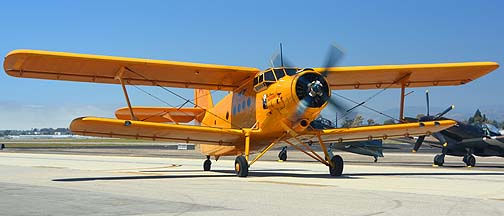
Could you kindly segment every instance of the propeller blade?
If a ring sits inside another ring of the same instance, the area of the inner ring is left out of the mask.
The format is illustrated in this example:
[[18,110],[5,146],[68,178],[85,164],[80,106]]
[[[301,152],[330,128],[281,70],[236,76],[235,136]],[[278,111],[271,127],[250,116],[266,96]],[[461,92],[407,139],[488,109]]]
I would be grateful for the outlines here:
[[419,136],[416,142],[412,151],[413,152],[417,152],[418,150],[421,146],[422,145],[425,138],[425,136]]
[[297,67],[283,55],[283,51],[282,44],[280,44],[280,51],[275,53],[270,59],[270,63],[272,68],[285,67]]
[[324,69],[321,74],[326,77],[327,77],[329,70],[329,68],[337,66],[338,64],[341,60],[344,55],[344,51],[334,44],[332,44],[329,48],[329,49],[324,65]]
[[427,116],[430,116],[430,110],[429,95],[429,90],[426,90],[426,98],[427,112]]
[[336,109],[338,113],[344,114],[344,115],[349,112],[352,111],[348,103],[338,99],[335,97],[329,97],[328,100],[329,105],[335,109]]
[[442,112],[436,115],[435,119],[439,119],[440,118],[447,113],[455,108],[455,107],[456,106],[452,105],[446,109]]
[[310,97],[306,97],[299,101],[299,103],[297,105],[296,113],[290,118],[293,118],[295,120],[301,116],[305,111],[311,102],[312,98]]

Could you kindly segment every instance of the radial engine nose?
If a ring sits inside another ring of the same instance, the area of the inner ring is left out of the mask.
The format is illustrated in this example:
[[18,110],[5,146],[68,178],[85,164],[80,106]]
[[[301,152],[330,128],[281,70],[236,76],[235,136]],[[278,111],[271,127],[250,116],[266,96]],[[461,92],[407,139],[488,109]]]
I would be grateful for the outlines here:
[[325,104],[328,100],[330,96],[330,90],[327,82],[324,77],[320,74],[315,72],[306,72],[308,73],[301,74],[298,78],[296,82],[295,87],[296,94],[301,104],[302,102],[305,106],[315,108],[320,107]]

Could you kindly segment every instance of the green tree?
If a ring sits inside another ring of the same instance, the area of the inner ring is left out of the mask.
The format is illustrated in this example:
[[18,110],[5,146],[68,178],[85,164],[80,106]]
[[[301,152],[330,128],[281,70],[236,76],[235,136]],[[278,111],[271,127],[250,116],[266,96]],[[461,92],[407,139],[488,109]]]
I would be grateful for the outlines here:
[[374,120],[372,119],[368,119],[367,122],[368,125],[375,125],[376,124]]
[[354,119],[345,118],[341,126],[341,127],[346,128],[352,127],[351,126],[354,121]]
[[363,125],[364,118],[360,115],[357,115],[353,121],[351,125],[351,127],[358,127]]

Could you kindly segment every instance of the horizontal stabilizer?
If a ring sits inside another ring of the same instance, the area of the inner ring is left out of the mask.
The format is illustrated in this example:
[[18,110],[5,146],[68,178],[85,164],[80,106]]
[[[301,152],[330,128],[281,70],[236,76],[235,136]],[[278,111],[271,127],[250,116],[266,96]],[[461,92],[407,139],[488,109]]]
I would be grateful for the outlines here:
[[[162,123],[166,122],[183,123],[187,123],[195,119],[199,116],[205,113],[205,109],[195,108],[190,108],[184,107],[180,108],[172,107],[143,107],[137,106],[132,108],[133,112],[138,121],[155,122]],[[124,120],[132,120],[129,108],[128,107],[124,107],[116,110],[115,114],[116,118]]]

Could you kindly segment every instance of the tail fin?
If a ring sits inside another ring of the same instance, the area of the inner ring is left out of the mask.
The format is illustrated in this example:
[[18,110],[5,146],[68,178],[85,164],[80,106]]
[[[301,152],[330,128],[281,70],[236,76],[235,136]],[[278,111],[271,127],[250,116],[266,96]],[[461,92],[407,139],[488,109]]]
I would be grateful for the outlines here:
[[206,109],[210,109],[213,108],[213,103],[212,96],[210,90],[195,89],[194,96],[194,102],[196,106],[197,107]]

